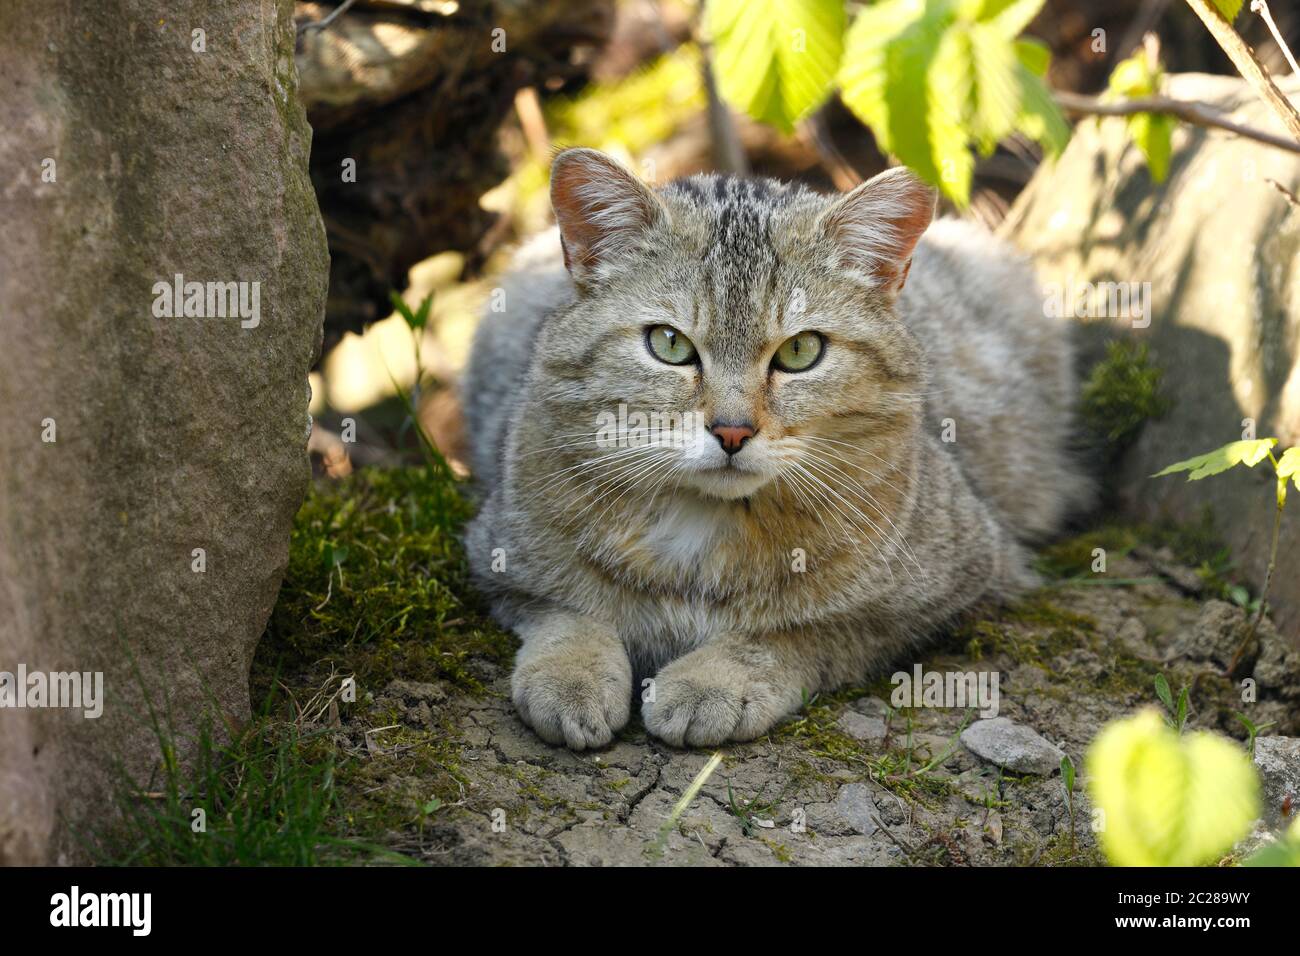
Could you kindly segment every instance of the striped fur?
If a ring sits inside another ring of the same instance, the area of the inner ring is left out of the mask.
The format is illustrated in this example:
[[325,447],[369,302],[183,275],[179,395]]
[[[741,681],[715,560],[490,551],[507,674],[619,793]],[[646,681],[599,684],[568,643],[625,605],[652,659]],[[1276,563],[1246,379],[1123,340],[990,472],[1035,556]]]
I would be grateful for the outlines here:
[[[1045,315],[1031,268],[1012,251],[969,224],[944,220],[929,227],[934,196],[904,171],[894,169],[843,198],[766,180],[699,175],[651,191],[599,153],[578,149],[557,157],[551,190],[560,227],[526,246],[504,286],[506,311],[484,316],[463,387],[482,506],[465,539],[476,578],[501,620],[523,638],[512,687],[521,716],[545,739],[579,749],[604,745],[628,718],[635,687],[648,730],[672,744],[707,745],[759,736],[809,694],[867,677],[903,660],[956,614],[983,599],[1002,599],[1032,584],[1023,543],[1050,533],[1088,496],[1065,454],[1074,389],[1066,327]],[[603,448],[596,441],[598,423],[622,404],[631,410],[697,414],[680,447]],[[828,343],[820,363],[803,374],[772,371],[771,357],[783,340],[802,330],[819,330]],[[645,329],[670,324],[697,344],[700,366],[662,364],[646,350]],[[706,427],[714,421],[753,423],[756,433],[730,463]]]

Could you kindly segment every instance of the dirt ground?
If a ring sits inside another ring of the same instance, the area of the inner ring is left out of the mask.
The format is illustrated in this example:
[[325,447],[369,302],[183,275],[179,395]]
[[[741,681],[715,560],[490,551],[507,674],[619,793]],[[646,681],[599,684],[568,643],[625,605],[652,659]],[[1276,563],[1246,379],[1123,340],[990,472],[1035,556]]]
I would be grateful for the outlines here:
[[[673,749],[646,735],[637,717],[609,748],[578,754],[544,744],[519,720],[509,700],[508,667],[484,660],[475,665],[487,691],[471,694],[447,684],[394,680],[350,707],[330,707],[318,727],[353,764],[338,782],[354,831],[401,854],[435,864],[652,865],[1092,865],[1104,862],[1096,845],[1086,790],[1085,749],[1104,723],[1142,706],[1160,706],[1152,684],[1163,673],[1175,693],[1191,684],[1191,726],[1245,737],[1238,711],[1272,735],[1300,733],[1300,660],[1266,623],[1231,681],[1221,675],[1241,640],[1246,613],[1233,604],[1208,597],[1203,578],[1164,552],[1137,550],[1111,559],[1106,574],[1060,580],[1015,606],[966,620],[922,662],[924,670],[998,672],[1000,716],[1029,731],[1000,741],[1004,769],[965,746],[960,732],[980,717],[973,710],[890,706],[891,680],[817,698],[763,739],[721,748],[721,763],[675,821],[673,810],[712,752]],[[1067,796],[1056,748],[1078,769],[1073,792]],[[1257,681],[1257,701],[1241,688],[1245,676]]]

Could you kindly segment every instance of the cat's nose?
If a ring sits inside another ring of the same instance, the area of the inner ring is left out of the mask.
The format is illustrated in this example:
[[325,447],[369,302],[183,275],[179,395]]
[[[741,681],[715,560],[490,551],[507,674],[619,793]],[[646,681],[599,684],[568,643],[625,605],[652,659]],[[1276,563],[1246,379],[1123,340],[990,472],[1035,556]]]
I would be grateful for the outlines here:
[[749,424],[714,423],[709,430],[717,439],[725,452],[729,455],[733,455],[741,450],[745,442],[755,434],[755,429]]

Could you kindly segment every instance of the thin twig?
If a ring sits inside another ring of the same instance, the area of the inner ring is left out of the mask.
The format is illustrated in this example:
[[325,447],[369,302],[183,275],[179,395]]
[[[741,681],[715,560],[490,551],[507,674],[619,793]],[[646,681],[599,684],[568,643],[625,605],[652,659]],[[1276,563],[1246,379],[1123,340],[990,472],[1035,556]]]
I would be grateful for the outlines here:
[[323,30],[327,28],[355,4],[358,0],[345,0],[329,14],[317,21],[301,24],[298,28],[298,33],[305,33],[311,30]]
[[1289,47],[1282,36],[1273,19],[1266,0],[1252,0],[1250,8],[1252,12],[1259,14],[1266,24],[1274,39],[1290,66],[1293,74],[1300,73],[1300,68]]
[[1254,53],[1214,4],[1209,0],[1186,0],[1206,26],[1242,76],[1270,106],[1296,140],[1300,142],[1300,113],[1276,85]]
[[1274,179],[1266,177],[1265,181],[1278,191],[1294,207],[1300,208],[1300,198],[1292,191]]
[[1159,95],[1110,102],[1074,93],[1059,91],[1054,94],[1057,102],[1067,112],[1084,115],[1115,116],[1126,116],[1144,113],[1156,113],[1172,115],[1194,125],[1221,129],[1264,144],[1295,153],[1300,153],[1300,142],[1281,136],[1241,125],[1232,121],[1201,103],[1179,100]]

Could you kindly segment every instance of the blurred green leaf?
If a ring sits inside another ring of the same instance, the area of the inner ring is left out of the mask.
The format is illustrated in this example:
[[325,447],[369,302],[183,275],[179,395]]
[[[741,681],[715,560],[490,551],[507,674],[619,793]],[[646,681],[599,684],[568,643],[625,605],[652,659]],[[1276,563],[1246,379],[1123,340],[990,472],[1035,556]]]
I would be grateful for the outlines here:
[[1178,736],[1151,709],[1106,726],[1090,747],[1086,762],[1089,789],[1095,806],[1103,812],[1105,824],[1098,837],[1111,863],[1123,866],[1191,866],[1216,861],[1250,830],[1259,810],[1259,783],[1252,764],[1242,748],[1220,736],[1204,732]]
[[1145,158],[1152,180],[1157,183],[1162,182],[1167,176],[1172,150],[1172,135],[1177,122],[1174,117],[1164,114],[1147,114],[1136,114],[1129,119],[1128,127],[1134,142]]
[[1235,20],[1243,4],[1243,0],[1212,0],[1213,4],[1219,11],[1230,23]]
[[1043,5],[1040,0],[884,0],[863,9],[848,31],[839,79],[843,100],[873,131],[880,145],[963,207],[968,201],[974,162],[972,146],[988,155],[1000,140],[1018,129],[1056,153],[1068,139],[1069,129],[1041,78],[1049,57],[1043,45],[1016,40],[1016,35]]
[[706,29],[714,48],[716,73],[722,97],[757,119],[771,124],[788,133],[795,122],[821,104],[830,94],[843,48],[844,6],[840,0],[769,0],[760,4],[747,0],[709,0],[705,14]]
[[1151,477],[1158,477],[1185,471],[1190,472],[1187,480],[1197,480],[1223,472],[1239,464],[1244,464],[1251,468],[1268,455],[1272,447],[1278,443],[1276,438],[1232,442],[1214,451],[1172,464]]
[[[1175,118],[1166,114],[1140,113],[1127,118],[1127,126],[1130,136],[1145,159],[1153,181],[1162,182],[1167,176],[1172,149],[1172,135],[1177,123]],[[1115,67],[1108,81],[1109,98],[1137,99],[1159,94],[1163,76],[1162,68],[1151,62],[1145,49],[1141,49]]]
[[1276,471],[1279,480],[1284,482],[1289,476],[1298,489],[1300,489],[1300,446],[1295,446],[1287,449],[1278,460]]
[[423,299],[417,309],[413,311],[400,294],[393,290],[390,294],[390,300],[394,309],[403,319],[411,330],[416,331],[424,329],[430,316],[433,299],[433,292]]

